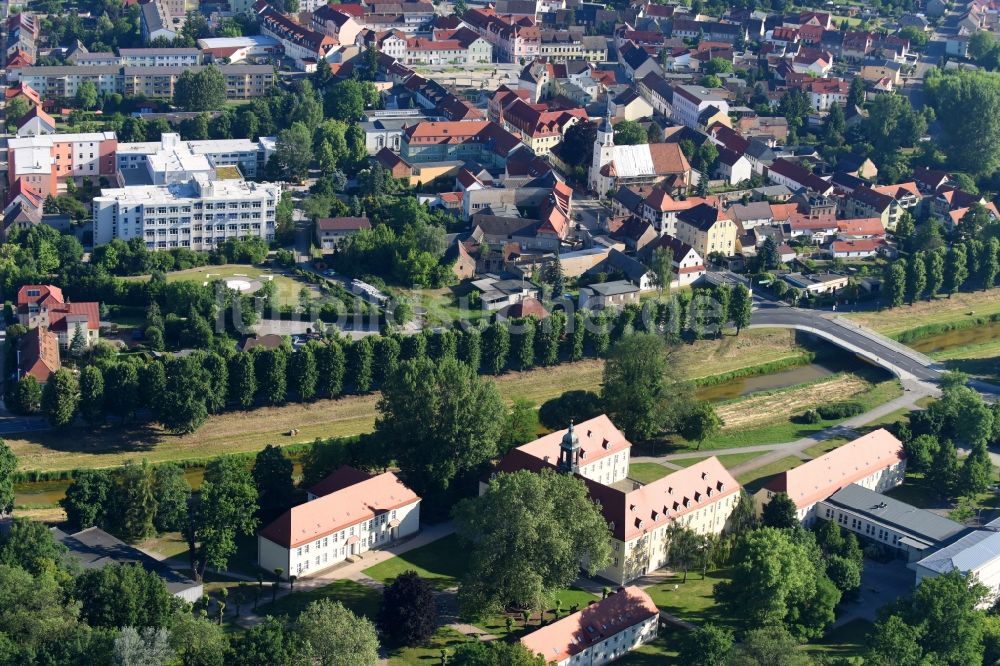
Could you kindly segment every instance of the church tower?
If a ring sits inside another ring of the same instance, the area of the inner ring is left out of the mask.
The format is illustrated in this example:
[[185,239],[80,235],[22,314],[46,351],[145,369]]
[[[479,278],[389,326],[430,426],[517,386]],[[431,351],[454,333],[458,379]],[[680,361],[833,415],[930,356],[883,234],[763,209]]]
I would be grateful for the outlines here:
[[599,197],[603,197],[606,193],[603,189],[602,183],[603,179],[600,174],[601,168],[613,160],[614,138],[614,131],[610,119],[610,113],[605,116],[596,134],[593,151],[592,163],[589,174],[589,187],[596,192]]
[[565,473],[579,473],[580,444],[579,439],[575,432],[571,421],[568,429],[562,440],[560,447],[560,454],[558,470]]

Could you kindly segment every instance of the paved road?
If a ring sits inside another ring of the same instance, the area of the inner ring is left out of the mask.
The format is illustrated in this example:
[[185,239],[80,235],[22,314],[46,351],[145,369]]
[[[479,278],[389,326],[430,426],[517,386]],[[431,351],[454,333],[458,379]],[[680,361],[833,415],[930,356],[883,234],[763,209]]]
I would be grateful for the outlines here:
[[894,341],[830,313],[789,307],[771,303],[764,303],[753,313],[752,326],[791,328],[812,332],[836,345],[884,368],[903,379],[912,379],[933,384],[937,382],[943,373],[943,368],[926,357]]

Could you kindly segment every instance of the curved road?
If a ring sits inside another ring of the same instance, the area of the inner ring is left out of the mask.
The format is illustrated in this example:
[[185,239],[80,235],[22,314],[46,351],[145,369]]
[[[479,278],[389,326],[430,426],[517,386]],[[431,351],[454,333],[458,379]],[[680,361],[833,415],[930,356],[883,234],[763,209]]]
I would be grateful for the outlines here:
[[789,328],[810,332],[870,362],[885,368],[902,379],[911,379],[935,385],[943,373],[944,368],[922,354],[914,351],[888,338],[831,313],[795,308],[771,302],[759,302],[759,307],[754,310],[751,326]]

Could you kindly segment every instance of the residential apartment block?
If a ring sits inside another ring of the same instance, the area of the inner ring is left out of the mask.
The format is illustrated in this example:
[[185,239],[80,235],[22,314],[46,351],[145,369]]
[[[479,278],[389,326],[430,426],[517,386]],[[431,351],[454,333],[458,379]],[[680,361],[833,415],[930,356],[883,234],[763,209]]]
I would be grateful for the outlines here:
[[[36,90],[41,97],[47,99],[74,98],[81,83],[88,81],[94,84],[99,94],[121,94],[128,97],[143,95],[152,98],[172,98],[177,80],[184,71],[198,71],[202,65],[140,66],[101,65],[97,66],[47,66],[19,68],[8,72],[8,81],[22,83]],[[268,65],[219,65],[225,78],[227,100],[244,100],[263,95],[273,84],[273,68]]]
[[420,498],[390,471],[373,477],[365,472],[344,465],[308,491],[308,501],[288,510],[258,532],[258,565],[265,571],[283,570],[283,577],[314,575],[351,557],[376,548],[385,547],[417,532],[419,528]]
[[280,199],[281,189],[280,184],[247,182],[240,180],[217,180],[209,173],[193,173],[189,180],[162,185],[145,185],[103,189],[101,195],[94,199],[94,245],[105,244],[115,239],[127,241],[133,238],[143,238],[149,250],[183,247],[207,252],[229,238],[259,237],[267,241],[273,240],[275,228],[275,209]]
[[521,644],[531,652],[544,658],[547,664],[562,666],[594,666],[609,663],[657,637],[659,609],[648,594],[639,587],[629,586],[621,589],[579,611],[536,630],[522,637]]
[[272,37],[282,44],[285,55],[293,60],[298,68],[305,71],[314,71],[319,60],[327,59],[340,46],[337,39],[297,23],[262,0],[254,6],[262,34]]
[[[598,503],[611,531],[612,564],[597,574],[604,578],[622,584],[663,566],[668,561],[669,527],[677,523],[701,534],[718,534],[724,530],[740,499],[740,486],[716,458],[712,457],[646,485],[627,479],[631,444],[605,414],[551,434],[510,451],[497,466],[495,473],[508,473],[524,469],[534,471],[550,469],[574,475],[583,480],[592,499]],[[480,491],[485,492],[487,483],[481,483]]]
[[903,444],[887,430],[881,428],[788,471],[782,473],[769,482],[753,496],[758,513],[779,492],[785,492],[796,505],[798,519],[807,525],[813,523],[818,516],[816,508],[818,503],[832,496],[839,490],[853,484],[881,493],[902,483],[905,475],[906,462]]
[[113,180],[117,169],[115,158],[117,140],[114,132],[98,132],[73,134],[51,134],[10,138],[7,143],[8,181],[12,188],[18,181],[40,193],[42,198],[50,194],[58,194],[58,182],[68,177],[98,179],[103,176]]
[[125,48],[119,49],[119,64],[132,67],[156,67],[202,65],[202,55],[199,49],[193,48]]

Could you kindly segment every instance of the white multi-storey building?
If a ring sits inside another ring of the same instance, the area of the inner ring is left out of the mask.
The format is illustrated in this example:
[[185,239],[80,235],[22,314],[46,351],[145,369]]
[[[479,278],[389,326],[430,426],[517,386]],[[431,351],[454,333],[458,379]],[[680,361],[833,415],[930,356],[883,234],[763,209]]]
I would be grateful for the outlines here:
[[420,498],[391,472],[370,476],[365,472],[344,465],[307,492],[308,501],[288,510],[258,533],[258,565],[266,571],[282,570],[284,577],[312,575],[366,551],[387,546],[418,531]]
[[95,246],[117,239],[144,238],[147,249],[156,250],[183,247],[201,251],[209,251],[228,238],[259,237],[268,241],[273,240],[275,229],[275,211],[281,195],[281,186],[275,183],[256,183],[239,180],[217,180],[209,173],[194,173],[190,180],[162,185],[144,185],[105,189],[93,200]]
[[117,148],[117,164],[126,182],[130,182],[134,176],[149,172],[151,176],[151,183],[158,184],[157,178],[153,174],[158,170],[157,163],[168,154],[187,153],[207,160],[211,167],[230,166],[238,166],[243,176],[247,178],[255,178],[262,173],[267,161],[274,152],[274,137],[262,137],[256,140],[244,139],[232,139],[189,141],[183,141],[178,134],[169,133],[162,136],[161,141],[119,144]]
[[729,114],[729,106],[725,90],[717,89],[708,89],[700,86],[688,85],[675,85],[672,106],[673,118],[678,122],[692,128],[699,128],[699,117],[703,111],[709,107],[714,107],[724,114]]

